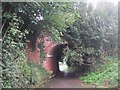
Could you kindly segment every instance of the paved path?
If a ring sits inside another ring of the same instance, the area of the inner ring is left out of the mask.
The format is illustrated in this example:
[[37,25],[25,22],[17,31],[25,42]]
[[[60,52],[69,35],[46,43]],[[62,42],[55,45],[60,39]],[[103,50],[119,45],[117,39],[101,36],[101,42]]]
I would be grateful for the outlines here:
[[81,80],[77,77],[71,77],[63,76],[65,77],[61,76],[63,77],[56,77],[51,80],[52,81],[47,82],[44,86],[44,88],[95,88],[95,86],[94,85],[86,84],[82,81],[79,81]]

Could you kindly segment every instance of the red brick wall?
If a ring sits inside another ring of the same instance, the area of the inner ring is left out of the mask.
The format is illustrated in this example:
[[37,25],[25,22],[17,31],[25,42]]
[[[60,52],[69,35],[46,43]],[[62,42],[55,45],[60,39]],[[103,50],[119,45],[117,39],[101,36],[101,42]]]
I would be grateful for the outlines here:
[[44,46],[45,46],[44,50],[46,54],[46,57],[43,63],[44,68],[49,72],[54,71],[54,68],[57,68],[55,67],[54,56],[52,55],[52,51],[55,45],[56,44],[52,41],[51,37],[47,36],[45,36],[44,39]]
[[[54,57],[52,55],[52,51],[55,45],[56,45],[52,40],[50,36],[46,35],[45,37],[44,35],[44,50],[46,54],[46,57],[43,63],[43,67],[49,72],[54,71],[54,69],[56,66],[55,67]],[[28,47],[27,52],[28,50],[27,55],[29,56],[27,56],[29,61],[32,61],[34,63],[38,63],[36,64],[40,63],[40,50],[38,46],[39,42],[40,44],[40,39],[41,38],[37,37],[36,43],[35,47],[36,46],[34,50],[35,51],[32,51],[32,47],[30,41],[28,44],[27,49]]]
[[27,54],[28,60],[34,63],[38,63],[36,64],[40,63],[40,49],[38,47],[39,42],[40,44],[40,39],[41,38],[37,37],[36,44],[34,51],[32,51],[32,47],[31,42],[28,43],[27,48]]

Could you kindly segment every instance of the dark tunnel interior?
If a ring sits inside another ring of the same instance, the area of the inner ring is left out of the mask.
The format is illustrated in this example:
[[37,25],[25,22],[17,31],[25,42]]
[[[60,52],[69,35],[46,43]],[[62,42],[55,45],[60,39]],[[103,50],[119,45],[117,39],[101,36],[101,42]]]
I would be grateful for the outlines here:
[[[54,62],[56,68],[54,68],[55,70],[54,69],[54,74],[59,75],[62,73],[62,74],[66,72],[60,70],[59,62],[61,61],[62,57],[64,54],[63,53],[63,49],[67,47],[67,44],[59,44],[55,46],[52,51],[52,55],[54,55],[54,60],[53,58]],[[82,75],[84,72],[89,70],[89,66],[83,65],[81,66],[76,66],[77,69],[72,72],[68,72],[66,73],[70,73],[69,74],[71,77],[72,75],[72,77],[77,75],[77,74],[81,75],[80,74]]]
[[61,58],[63,54],[63,49],[68,45],[66,44],[59,44],[55,46],[52,52],[52,55],[54,55],[54,61],[56,65],[56,71],[55,69],[56,73],[60,72],[59,65],[59,61],[63,58]]

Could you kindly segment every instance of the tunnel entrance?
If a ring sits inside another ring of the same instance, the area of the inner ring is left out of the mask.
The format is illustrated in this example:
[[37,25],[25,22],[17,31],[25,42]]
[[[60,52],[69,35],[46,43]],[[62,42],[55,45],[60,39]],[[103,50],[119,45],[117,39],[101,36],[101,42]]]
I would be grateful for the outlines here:
[[[66,62],[67,59],[65,55],[64,54],[64,50],[69,49],[67,44],[60,44],[56,45],[52,50],[52,53],[50,53],[54,56],[53,60],[54,64],[53,62],[54,68],[53,73],[55,76],[55,77],[59,78],[57,77],[62,78],[72,78],[76,77],[76,73],[72,72],[69,72],[68,69],[69,68]],[[67,52],[66,54],[68,54]]]
[[56,74],[61,72],[60,65],[61,60],[62,62],[63,50],[63,49],[67,47],[67,44],[60,44],[56,45],[52,50],[52,53],[51,54],[55,57],[53,59],[55,68],[54,69],[54,73]]
[[[73,71],[74,72],[71,72],[67,69],[69,68],[66,62],[67,59],[65,55],[64,57],[64,52],[63,54],[64,50],[69,49],[67,45],[68,44],[60,44],[56,45],[52,50],[52,53],[50,53],[54,56],[53,60],[54,64],[53,62],[54,67],[53,74],[57,75],[55,76],[58,77],[62,77],[69,78],[73,77],[71,78],[76,77],[76,73],[75,73],[73,68],[72,67]],[[68,54],[67,52],[66,54]]]
[[[57,76],[60,75],[61,76],[62,75],[64,77],[75,77],[81,75],[82,75],[82,72],[83,74],[85,70],[86,72],[85,68],[86,69],[88,70],[89,66],[76,64],[76,62],[74,66],[69,66],[66,60],[70,60],[66,58],[67,57],[63,55],[65,54],[63,53],[66,48],[68,48],[67,44],[59,44],[51,48],[49,55],[52,55],[52,57],[47,57],[46,61],[47,61],[48,68],[50,68],[50,69],[46,71],[53,71],[51,72]],[[65,61],[63,58],[64,56],[66,59]],[[66,54],[69,56],[69,55],[67,52]]]

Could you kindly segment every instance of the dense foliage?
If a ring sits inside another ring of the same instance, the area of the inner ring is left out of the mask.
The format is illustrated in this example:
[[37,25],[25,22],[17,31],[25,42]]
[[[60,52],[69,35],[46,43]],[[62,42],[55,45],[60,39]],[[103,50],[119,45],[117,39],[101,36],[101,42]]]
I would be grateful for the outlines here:
[[[42,40],[44,33],[44,31],[50,32],[52,39],[58,43],[62,41],[66,41],[68,44],[67,50],[64,51],[68,54],[64,55],[66,61],[68,65],[69,66],[73,66],[80,65],[84,63],[89,63],[93,67],[94,67],[104,62],[103,58],[104,57],[102,56],[115,54],[117,51],[117,10],[117,6],[115,6],[111,3],[99,3],[96,8],[93,8],[91,4],[84,3],[82,2],[78,3],[58,2],[20,2],[5,2],[3,3],[2,4],[2,24],[1,28],[2,32],[2,44],[3,42],[2,49],[2,61],[1,65],[2,67],[3,83],[3,87],[29,87],[33,85],[33,87],[37,87],[40,86],[40,82],[45,81],[49,76],[45,70],[44,70],[40,64],[36,65],[27,61],[25,48],[27,40],[28,40],[32,41],[33,51],[35,46],[36,38],[39,35]],[[44,56],[43,53],[43,47],[41,43],[40,48],[42,57]],[[114,13],[112,12],[110,11],[114,11]],[[45,76],[42,78],[40,77]]]
[[[77,61],[77,64],[83,64],[81,63],[88,64],[93,64],[91,65],[94,71],[100,63],[104,63],[104,57],[108,55],[113,55],[117,54],[117,40],[118,36],[117,35],[118,31],[117,26],[117,6],[113,6],[115,5],[112,3],[105,3],[101,2],[100,4],[99,2],[96,8],[93,8],[91,4],[87,5],[86,3],[81,3],[76,5],[77,8],[78,6],[77,12],[80,16],[73,24],[69,26],[65,32],[63,32],[63,37],[69,44],[69,48],[73,50],[73,51],[68,57],[68,53],[67,56],[69,59],[67,61],[70,66],[70,64],[72,65],[76,63]],[[114,11],[114,13],[110,12],[113,11]],[[102,6],[102,10],[101,8]],[[83,6],[85,7],[82,7]]]
[[[24,37],[26,33],[26,30],[22,31],[19,29],[21,29],[20,24],[22,23],[22,19],[19,17],[14,13],[7,13],[7,12],[3,14],[3,18],[6,19],[2,21],[6,22],[5,20],[9,21],[9,25],[4,28],[3,29],[3,40],[2,55],[3,53],[2,62],[2,73],[3,87],[9,88],[14,87],[30,87],[30,86],[35,84],[35,85],[39,84],[39,85],[43,83],[44,82],[43,80],[45,77],[48,77],[47,73],[44,70],[40,65],[33,66],[32,62],[31,64],[28,63],[24,49],[25,43],[23,40]],[[38,77],[41,76],[43,76],[41,75],[46,76],[42,78]],[[38,82],[42,81],[41,82],[41,83]],[[45,72],[46,74],[44,74]],[[6,23],[5,24],[6,26]]]
[[[46,3],[40,2],[33,2],[35,3],[24,2],[20,3],[18,2],[12,3],[14,2],[6,2],[2,3],[2,28],[1,26],[2,32],[2,38],[3,42],[2,53],[3,54],[2,59],[2,73],[3,87],[7,87],[5,88],[12,87],[29,87],[33,85],[37,87],[43,83],[49,76],[46,71],[42,68],[42,65],[35,65],[27,61],[25,48],[26,46],[26,40],[30,40],[32,42],[33,50],[34,50],[36,39],[37,36],[43,37],[44,31],[45,30],[49,31],[54,40],[58,40],[60,39],[59,34],[60,31],[65,30],[66,27],[75,21],[75,17],[74,19],[75,14],[69,12],[68,9],[72,9],[70,6],[73,4],[71,3],[58,3],[44,2]],[[42,57],[43,57],[42,52],[43,54],[42,48],[43,50],[42,44],[39,46],[42,47],[41,52]]]

